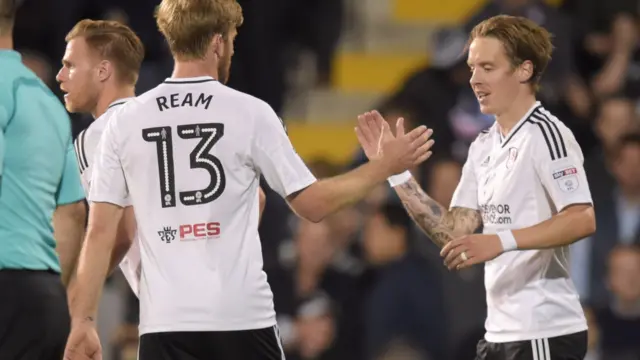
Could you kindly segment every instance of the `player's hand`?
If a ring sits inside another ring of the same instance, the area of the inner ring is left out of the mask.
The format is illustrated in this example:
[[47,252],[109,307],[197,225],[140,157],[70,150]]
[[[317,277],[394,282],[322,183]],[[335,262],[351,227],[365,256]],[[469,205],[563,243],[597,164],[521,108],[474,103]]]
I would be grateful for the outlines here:
[[66,346],[64,356],[64,360],[102,360],[102,355],[100,341],[94,323],[81,322],[73,324],[71,330]]
[[[358,116],[358,124],[355,129],[358,140],[364,151],[366,156],[370,160],[378,159],[382,154],[382,145],[396,138],[388,127],[382,127],[386,122],[380,113],[374,110],[375,111],[367,112]],[[404,120],[398,119],[399,122]]]
[[483,263],[493,259],[500,255],[503,251],[502,245],[497,235],[471,234],[454,240],[446,244],[442,249],[440,254],[444,259],[445,266],[450,270],[456,269],[458,270],[466,268],[476,264]]
[[[391,175],[399,174],[420,164],[428,159],[431,155],[431,148],[434,142],[430,137],[433,131],[425,126],[420,126],[405,134],[403,122],[400,118],[396,127],[396,137],[391,139],[385,143],[381,143],[381,151],[380,160],[384,162],[386,167],[389,169]],[[382,125],[382,131],[383,137],[385,132],[390,132],[389,126],[385,121]]]

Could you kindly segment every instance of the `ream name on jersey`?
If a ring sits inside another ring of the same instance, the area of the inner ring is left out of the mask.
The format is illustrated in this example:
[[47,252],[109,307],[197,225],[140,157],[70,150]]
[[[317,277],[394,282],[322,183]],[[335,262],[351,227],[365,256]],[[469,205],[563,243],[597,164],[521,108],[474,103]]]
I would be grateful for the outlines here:
[[203,107],[204,109],[208,109],[210,105],[213,95],[210,95],[202,93],[195,95],[191,93],[181,94],[175,93],[168,96],[160,96],[156,98],[156,102],[160,111],[168,110],[168,109],[188,106],[191,107]]

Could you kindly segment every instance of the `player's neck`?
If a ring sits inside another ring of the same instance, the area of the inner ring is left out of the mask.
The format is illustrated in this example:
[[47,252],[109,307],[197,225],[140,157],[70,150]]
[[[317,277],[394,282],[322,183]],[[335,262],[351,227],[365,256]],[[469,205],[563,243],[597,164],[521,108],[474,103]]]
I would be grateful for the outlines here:
[[14,48],[13,39],[11,34],[3,36],[0,36],[0,50],[13,50]]
[[172,78],[191,78],[195,77],[208,76],[218,79],[217,62],[197,60],[195,61],[180,61],[176,59],[175,62],[174,69],[172,74]]
[[97,103],[96,107],[92,113],[94,120],[104,114],[110,105],[117,100],[131,97],[135,97],[135,90],[133,86],[124,86],[120,87],[108,87],[104,89]]
[[496,115],[496,120],[500,128],[501,133],[505,136],[509,133],[514,126],[521,120],[534,105],[536,101],[535,96],[528,94],[525,96],[519,97],[513,102],[511,107],[506,111],[501,114]]

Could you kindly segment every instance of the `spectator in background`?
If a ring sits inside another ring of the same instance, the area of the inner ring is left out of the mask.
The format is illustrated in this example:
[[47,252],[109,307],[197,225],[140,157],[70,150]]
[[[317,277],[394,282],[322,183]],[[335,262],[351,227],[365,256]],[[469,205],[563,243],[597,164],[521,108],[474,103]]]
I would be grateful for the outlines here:
[[580,58],[579,71],[590,83],[594,94],[600,99],[615,94],[623,94],[635,99],[640,96],[640,49],[638,42],[638,4],[636,0],[611,0],[607,1],[591,0],[564,0],[562,7],[564,11],[574,16],[577,20],[574,25],[575,42],[577,46],[577,53]]
[[296,333],[295,346],[293,350],[287,353],[287,359],[292,360],[347,360],[347,358],[342,358],[337,355],[333,346],[336,336],[336,323],[334,311],[330,297],[321,292],[316,292],[304,298],[300,303],[297,310],[295,325]]
[[433,291],[433,272],[427,269],[424,259],[412,252],[408,234],[412,222],[408,215],[400,204],[389,203],[382,206],[367,222],[363,231],[364,247],[367,261],[374,267],[376,275],[365,306],[365,319],[367,359],[376,358],[392,340],[401,337],[425,354],[429,354],[434,359],[443,359],[446,348],[445,338],[446,328],[443,313],[442,294]]
[[[638,29],[635,16],[628,14],[621,14],[616,16],[611,26],[608,42],[605,46],[604,55],[600,69],[591,76],[591,85],[594,93],[597,97],[601,98],[618,93],[622,93],[633,98],[640,98],[640,49],[638,46]],[[600,50],[595,48],[596,44],[590,44],[593,51]]]
[[608,306],[601,308],[596,308],[594,312],[596,321],[601,331],[601,348],[603,360],[635,360],[640,359],[640,342],[638,341],[640,333],[640,245],[619,245],[611,252],[608,259],[608,271],[607,282],[613,296],[612,302]]
[[[596,213],[602,211],[608,225],[603,225],[607,230],[609,226],[615,226],[615,215],[609,211],[614,201],[611,190],[616,188],[616,179],[612,172],[612,167],[615,162],[621,136],[635,130],[640,129],[640,124],[634,102],[626,96],[612,96],[603,100],[599,106],[597,115],[594,122],[594,128],[596,136],[599,140],[599,145],[589,153],[585,155],[584,167],[592,192],[593,199],[596,204]],[[604,242],[590,238],[571,245],[571,272],[574,283],[583,301],[589,300],[591,282],[601,282],[602,277],[592,279],[593,274],[591,270],[594,241]],[[598,229],[595,236],[607,234],[606,230]],[[601,256],[599,270],[603,270],[603,260]],[[604,286],[598,286],[600,292],[604,291]],[[598,298],[603,299],[602,294]]]
[[592,309],[587,307],[583,307],[588,326],[588,340],[587,353],[584,360],[601,360],[600,347],[600,330],[596,321],[595,316]]
[[604,196],[609,196],[608,190],[615,185],[615,180],[609,169],[613,155],[618,144],[619,138],[624,134],[640,128],[640,123],[634,101],[630,98],[623,96],[612,96],[602,100],[598,108],[598,111],[593,126],[595,134],[599,141],[599,145],[593,149],[590,153],[585,154],[585,168],[594,199],[598,200],[600,192],[605,191]]
[[343,0],[309,0],[305,1],[287,0],[258,1],[246,0],[238,0],[242,7],[245,21],[236,41],[236,52],[232,66],[229,86],[257,97],[267,102],[278,114],[282,113],[286,89],[286,69],[292,65],[290,58],[295,58],[297,53],[291,51],[294,44],[298,43],[311,49],[316,56],[319,83],[326,84],[336,46],[342,29]]
[[595,206],[597,229],[595,235],[583,240],[584,244],[580,246],[572,245],[572,278],[578,289],[583,300],[596,307],[607,305],[611,299],[604,277],[608,257],[611,251],[619,244],[640,244],[640,133],[630,133],[621,137],[611,165],[612,174],[616,180],[616,184],[610,188],[608,196],[603,196],[598,199]]
[[[481,114],[473,93],[468,86],[470,74],[463,55],[464,47],[467,39],[466,35],[462,30],[454,28],[443,28],[434,35],[432,52],[434,57],[429,65],[411,74],[391,97],[388,103],[398,110],[399,115],[407,117],[407,113],[412,115],[412,124],[417,125],[424,124],[433,129],[436,142],[432,150],[436,154],[448,156],[452,154],[460,161],[464,161],[470,143],[480,131],[485,129],[493,123],[493,118]],[[387,108],[383,115],[392,126],[396,123],[394,117],[388,117],[390,112]]]
[[[357,279],[335,264],[336,255],[341,248],[333,240],[333,234],[328,222],[313,223],[303,220],[298,223],[293,245],[293,255],[283,256],[281,266],[269,273],[269,281],[274,293],[274,301],[284,347],[286,352],[295,354],[298,350],[299,331],[298,320],[300,305],[321,292],[327,295],[332,303],[334,331],[337,340],[332,342],[329,350],[335,360],[348,359],[359,359],[361,346],[359,341],[361,320],[357,313],[360,303],[358,296],[359,290]],[[281,252],[288,252],[284,245]]]

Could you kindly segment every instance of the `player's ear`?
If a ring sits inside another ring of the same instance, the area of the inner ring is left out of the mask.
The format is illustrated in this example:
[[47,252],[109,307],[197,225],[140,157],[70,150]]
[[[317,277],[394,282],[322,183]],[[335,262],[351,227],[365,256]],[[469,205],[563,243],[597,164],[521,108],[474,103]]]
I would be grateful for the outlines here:
[[223,38],[221,34],[215,34],[212,40],[212,49],[215,55],[219,56],[217,57],[222,57],[224,54],[224,43]]
[[530,81],[533,76],[534,72],[534,67],[532,62],[526,59],[523,63],[518,66],[517,73],[518,79],[520,83],[526,83]]
[[105,81],[109,79],[112,75],[114,70],[113,65],[110,61],[106,60],[103,60],[99,63],[98,68],[98,77],[100,81]]

